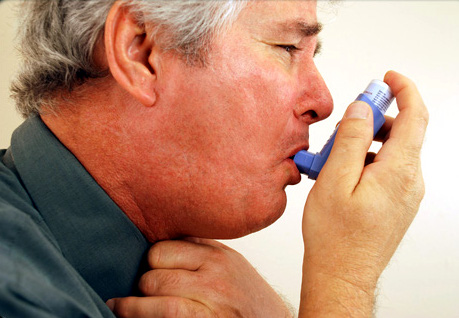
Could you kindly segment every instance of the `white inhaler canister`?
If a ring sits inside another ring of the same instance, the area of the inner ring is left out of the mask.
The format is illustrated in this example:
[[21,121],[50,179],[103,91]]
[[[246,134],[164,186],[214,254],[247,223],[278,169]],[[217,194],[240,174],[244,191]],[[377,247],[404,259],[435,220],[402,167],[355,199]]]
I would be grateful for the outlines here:
[[[373,112],[374,126],[374,136],[379,130],[385,122],[384,115],[394,98],[394,97],[388,85],[382,81],[378,80],[372,80],[363,93],[358,95],[355,101],[363,101],[370,105]],[[319,153],[314,154],[305,150],[299,151],[294,157],[294,161],[300,172],[307,175],[311,179],[316,180],[329,155],[332,148],[339,125],[338,125],[332,135]]]

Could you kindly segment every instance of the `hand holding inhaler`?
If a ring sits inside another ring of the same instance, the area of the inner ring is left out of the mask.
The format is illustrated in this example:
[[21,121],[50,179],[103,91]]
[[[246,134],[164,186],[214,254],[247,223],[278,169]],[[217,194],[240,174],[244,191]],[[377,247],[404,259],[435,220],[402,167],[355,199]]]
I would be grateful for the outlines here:
[[[370,105],[373,113],[374,123],[374,137],[384,123],[385,121],[384,115],[394,98],[388,84],[378,80],[372,80],[363,93],[356,98],[356,101],[363,101]],[[298,152],[294,157],[294,161],[301,173],[307,174],[310,179],[316,180],[329,155],[334,143],[335,137],[339,127],[339,124],[323,148],[320,153],[314,154],[304,150]]]
[[416,214],[424,193],[424,185],[421,171],[420,152],[428,120],[428,114],[417,88],[408,78],[392,71],[387,73],[384,80],[390,88],[397,101],[399,112],[395,119],[387,118],[387,122],[378,134],[385,142],[370,164],[365,165],[365,159],[369,148],[373,140],[373,111],[367,104],[360,101],[351,104],[341,122],[338,130],[334,136],[334,145],[330,152],[329,156],[308,196],[303,215],[303,236],[305,248],[303,271],[303,282],[300,317],[324,314],[337,316],[368,317],[372,314],[374,295],[378,279],[394,253]]

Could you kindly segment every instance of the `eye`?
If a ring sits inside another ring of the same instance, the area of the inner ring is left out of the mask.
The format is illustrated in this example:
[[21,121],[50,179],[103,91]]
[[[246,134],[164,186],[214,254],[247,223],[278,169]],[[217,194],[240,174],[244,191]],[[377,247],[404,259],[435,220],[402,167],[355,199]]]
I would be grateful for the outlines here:
[[278,45],[276,46],[286,51],[287,52],[292,54],[293,53],[299,50],[299,48],[294,45]]

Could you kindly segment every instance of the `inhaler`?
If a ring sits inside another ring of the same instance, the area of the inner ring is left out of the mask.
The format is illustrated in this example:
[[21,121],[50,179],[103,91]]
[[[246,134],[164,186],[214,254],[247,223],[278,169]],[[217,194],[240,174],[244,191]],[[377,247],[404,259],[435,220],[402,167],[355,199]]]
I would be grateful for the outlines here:
[[[394,98],[394,97],[388,85],[382,81],[373,79],[363,93],[358,95],[355,101],[363,101],[370,105],[373,113],[374,125],[374,136],[377,133],[384,123],[385,119],[384,115]],[[304,150],[299,151],[294,157],[294,161],[300,173],[306,174],[311,179],[316,180],[329,155],[332,148],[339,125],[338,125],[333,133],[320,152],[315,154]]]

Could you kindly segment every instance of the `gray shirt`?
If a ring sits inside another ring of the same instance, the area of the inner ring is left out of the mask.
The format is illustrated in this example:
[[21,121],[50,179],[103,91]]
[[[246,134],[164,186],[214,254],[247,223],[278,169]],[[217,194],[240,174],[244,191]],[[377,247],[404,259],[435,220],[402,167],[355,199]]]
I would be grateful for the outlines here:
[[147,240],[83,167],[77,159],[52,133],[38,116],[27,120],[14,132],[9,150],[0,150],[0,316],[7,318],[14,317],[114,317],[104,302],[110,298],[135,294],[139,276],[145,269],[145,254],[149,247]]

